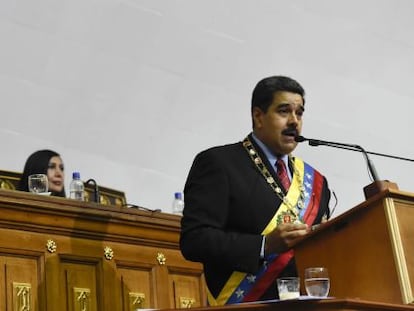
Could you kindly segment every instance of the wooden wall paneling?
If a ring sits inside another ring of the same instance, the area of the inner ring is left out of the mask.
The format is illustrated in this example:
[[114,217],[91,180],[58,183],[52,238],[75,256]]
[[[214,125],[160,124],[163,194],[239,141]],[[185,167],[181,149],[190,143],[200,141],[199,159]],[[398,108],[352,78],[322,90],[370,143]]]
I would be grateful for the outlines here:
[[0,229],[0,262],[0,310],[26,310],[23,308],[30,308],[30,310],[45,310],[45,300],[44,253],[34,248],[27,247],[23,248],[16,248],[21,241],[15,241],[16,233],[14,230],[7,230]]
[[169,280],[168,271],[167,267],[163,264],[161,264],[154,269],[154,275],[156,280],[155,283],[155,290],[157,298],[156,303],[156,308],[161,309],[174,308],[174,305],[171,301],[169,286]]
[[65,303],[68,311],[97,311],[103,309],[103,302],[102,304],[103,294],[101,291],[101,287],[97,285],[97,281],[100,276],[101,270],[99,266],[101,262],[92,260],[88,261],[84,259],[82,260],[77,260],[65,258],[61,258],[60,265],[60,272],[61,284],[64,284],[65,290],[62,294],[63,298],[60,302]]
[[39,196],[28,193],[0,189],[0,311],[15,311],[10,304],[11,289],[9,279],[20,284],[31,283],[36,284],[30,290],[33,295],[31,310],[42,311],[84,311],[130,311],[139,308],[174,308],[177,304],[174,293],[179,291],[179,297],[193,296],[205,306],[205,287],[200,264],[187,261],[181,255],[178,244],[180,218],[175,215],[146,212],[126,208],[112,207],[60,198]]
[[135,310],[138,308],[157,308],[158,302],[157,286],[163,286],[158,282],[156,270],[158,266],[157,255],[161,248],[143,245],[132,245],[115,242],[106,242],[105,246],[111,249],[113,253],[113,257],[110,261],[112,262],[116,276],[115,284],[117,288],[121,290],[122,304],[122,310]]
[[30,310],[40,310],[40,303],[38,299],[38,293],[40,282],[38,271],[38,267],[39,263],[36,258],[31,257],[26,257],[20,254],[15,254],[11,253],[7,254],[2,253],[0,256],[0,280],[1,284],[0,289],[0,310],[25,310],[30,308]]
[[188,271],[183,271],[172,269],[170,269],[169,277],[170,286],[172,292],[170,296],[174,298],[174,308],[187,308],[200,307],[205,304],[203,304],[202,299],[204,298],[201,294],[201,287],[200,276],[197,272],[193,275]]
[[7,293],[7,289],[6,274],[5,259],[3,254],[1,254],[0,257],[0,310],[6,310],[6,305],[7,299],[6,301]]
[[154,287],[152,286],[154,277],[154,266],[149,264],[134,262],[123,262],[119,261],[117,264],[117,269],[119,276],[120,287],[122,290],[122,311],[134,311],[137,309],[149,309],[155,307],[154,294]]
[[55,254],[48,254],[45,258],[45,269],[46,287],[46,291],[47,311],[62,310],[62,311],[67,310],[66,295],[65,296],[66,287],[62,284],[61,280],[60,269],[60,260],[59,255]]

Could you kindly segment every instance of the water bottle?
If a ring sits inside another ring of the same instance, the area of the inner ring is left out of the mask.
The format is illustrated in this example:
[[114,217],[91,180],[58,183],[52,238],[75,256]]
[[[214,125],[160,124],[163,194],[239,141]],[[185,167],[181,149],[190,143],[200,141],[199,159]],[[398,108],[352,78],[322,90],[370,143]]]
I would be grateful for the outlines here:
[[182,215],[182,214],[184,207],[184,203],[181,192],[175,192],[174,194],[174,198],[173,202],[172,209],[173,214]]
[[73,199],[77,200],[84,201],[84,185],[80,178],[80,173],[78,172],[73,172],[72,176],[72,180],[70,184],[70,198]]

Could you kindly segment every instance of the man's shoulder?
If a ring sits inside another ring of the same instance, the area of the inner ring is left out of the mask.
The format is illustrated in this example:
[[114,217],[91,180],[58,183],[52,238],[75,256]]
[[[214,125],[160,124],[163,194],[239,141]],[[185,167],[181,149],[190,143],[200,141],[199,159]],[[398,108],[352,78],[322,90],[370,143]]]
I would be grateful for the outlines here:
[[214,146],[206,149],[200,152],[199,155],[216,155],[218,156],[223,155],[227,155],[236,152],[238,152],[243,149],[242,143],[240,142],[235,142],[237,143],[232,143],[221,145]]
[[241,168],[245,166],[250,159],[246,151],[243,146],[242,142],[233,143],[211,147],[202,151],[198,153],[194,159],[193,164],[193,169],[219,168],[223,170],[232,170],[237,167]]
[[203,151],[205,152],[224,152],[232,150],[241,148],[242,147],[242,143],[240,142],[236,142],[234,143],[230,143],[222,145],[219,145],[208,148]]
[[208,148],[199,152],[195,157],[194,162],[199,162],[200,161],[204,163],[204,161],[210,162],[211,161],[215,162],[217,161],[221,163],[226,163],[232,160],[237,160],[244,157],[247,153],[245,152],[243,147],[242,142],[234,142],[236,143],[231,143],[223,145],[219,145]]

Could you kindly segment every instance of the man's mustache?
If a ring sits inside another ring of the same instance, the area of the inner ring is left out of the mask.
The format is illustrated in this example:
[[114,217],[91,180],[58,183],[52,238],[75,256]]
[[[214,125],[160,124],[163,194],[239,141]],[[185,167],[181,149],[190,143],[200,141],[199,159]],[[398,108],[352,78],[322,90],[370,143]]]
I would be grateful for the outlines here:
[[289,128],[282,131],[283,136],[284,135],[291,136],[295,137],[299,135],[298,130],[295,128]]

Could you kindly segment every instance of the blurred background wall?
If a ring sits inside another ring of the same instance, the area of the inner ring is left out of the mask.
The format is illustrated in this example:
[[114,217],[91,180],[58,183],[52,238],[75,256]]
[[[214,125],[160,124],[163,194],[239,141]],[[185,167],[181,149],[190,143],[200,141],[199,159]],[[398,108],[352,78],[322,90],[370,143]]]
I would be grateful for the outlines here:
[[[414,147],[411,140],[413,130],[414,66],[414,2],[407,0],[292,0],[1,0],[0,5],[0,96],[1,108],[0,139],[2,143],[1,169],[22,171],[25,160],[35,150],[49,148],[61,153],[66,167],[66,189],[73,170],[80,170],[82,179],[95,178],[99,184],[124,191],[130,203],[170,212],[173,193],[182,189],[194,156],[202,149],[243,139],[251,131],[250,110],[251,91],[260,78],[277,74],[288,75],[298,80],[308,91],[303,136],[359,144],[367,150],[414,158]],[[326,175],[338,198],[338,205],[334,215],[338,215],[364,200],[362,188],[370,183],[364,159],[360,153],[303,144],[295,152]],[[413,191],[414,163],[371,156],[381,178],[396,182],[402,190]]]

